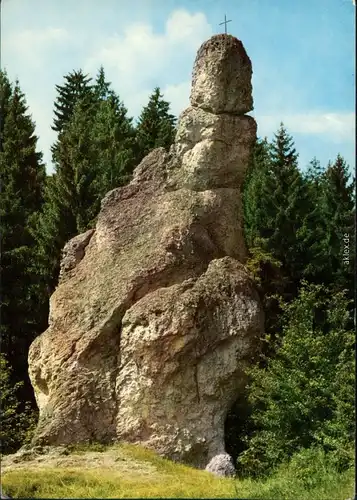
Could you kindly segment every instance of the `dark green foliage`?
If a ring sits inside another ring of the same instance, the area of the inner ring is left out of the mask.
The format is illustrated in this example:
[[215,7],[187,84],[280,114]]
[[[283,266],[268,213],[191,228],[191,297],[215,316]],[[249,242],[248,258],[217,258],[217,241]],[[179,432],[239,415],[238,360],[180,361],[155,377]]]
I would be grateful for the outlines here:
[[0,151],[2,151],[3,147],[4,136],[3,135],[3,131],[5,123],[5,117],[6,117],[9,104],[13,91],[13,87],[11,84],[5,71],[0,71],[0,135]]
[[239,461],[241,470],[252,475],[268,472],[299,450],[318,445],[335,457],[336,464],[342,468],[350,466],[351,449],[354,438],[355,411],[354,406],[354,334],[351,326],[347,300],[342,292],[332,293],[322,286],[307,284],[305,281],[296,300],[283,306],[284,314],[284,326],[280,349],[275,357],[268,360],[266,368],[253,367],[248,371],[251,379],[249,400],[252,406],[252,417],[256,430],[248,440],[248,449],[241,454]]
[[107,100],[109,96],[113,95],[113,91],[111,89],[111,83],[107,81],[106,80],[105,74],[103,66],[101,66],[99,70],[95,81],[94,90],[95,96],[97,100],[103,101]]
[[248,266],[253,273],[258,284],[266,316],[266,332],[274,337],[280,333],[279,317],[280,313],[278,295],[289,301],[295,297],[299,281],[305,276],[306,266],[306,250],[310,243],[309,220],[312,216],[313,210],[307,185],[297,167],[297,155],[291,139],[282,124],[271,145],[266,139],[257,141],[245,184],[243,193],[244,223],[246,239],[250,255]]
[[46,190],[46,201],[43,212],[37,220],[34,233],[38,242],[42,265],[42,274],[47,283],[50,293],[54,290],[58,280],[61,253],[64,246],[69,239],[93,226],[100,207],[100,201],[109,190],[127,183],[135,166],[136,154],[135,132],[125,107],[106,80],[103,68],[100,68],[91,100],[86,93],[83,99],[77,100],[72,116],[59,136],[56,146],[55,173],[49,181]]
[[1,454],[6,454],[14,452],[22,445],[30,441],[32,433],[35,427],[37,419],[37,412],[32,409],[28,403],[21,409],[18,398],[18,391],[23,385],[22,381],[13,385],[11,374],[11,370],[3,354],[0,353],[0,409],[1,415],[0,438],[0,450]]
[[275,340],[278,338],[281,331],[281,312],[280,303],[287,287],[288,279],[282,272],[282,264],[272,254],[264,249],[264,243],[257,239],[255,239],[255,246],[250,248],[249,255],[246,265],[254,280],[265,312],[265,330],[270,342],[263,342],[263,352],[268,357],[274,355],[275,345]]
[[264,141],[257,144],[253,161],[245,188],[244,197],[245,231],[247,239],[248,247],[257,247],[257,242],[281,264],[281,272],[284,279],[284,298],[293,298],[296,291],[296,284],[304,277],[305,261],[305,251],[309,235],[307,229],[308,217],[311,217],[312,207],[307,187],[297,167],[297,155],[291,138],[287,133],[282,124],[271,145]]
[[129,181],[137,160],[137,155],[135,135],[135,131],[131,119],[127,117],[127,110],[116,94],[112,93],[105,100],[101,101],[98,105],[95,122],[93,123],[92,136],[93,149],[97,154],[97,167],[99,172],[98,185],[98,193],[101,198],[111,189],[124,185]]
[[247,173],[243,191],[244,222],[245,236],[247,244],[249,248],[256,246],[256,239],[260,237],[260,229],[266,216],[264,204],[262,202],[261,198],[263,194],[267,176],[268,176],[270,166],[269,145],[266,138],[263,140],[257,140],[254,149],[254,153]]
[[80,100],[76,106],[72,117],[61,136],[57,146],[55,173],[47,182],[45,196],[46,201],[42,212],[36,221],[34,233],[37,240],[42,264],[42,274],[47,281],[47,285],[51,293],[57,284],[61,252],[66,242],[74,236],[86,230],[91,227],[98,211],[100,202],[97,185],[98,171],[96,162],[98,153],[94,150],[92,139],[93,115],[95,108],[90,108]]
[[[344,160],[340,157],[324,171],[315,158],[304,176],[299,173],[296,164],[296,154],[291,140],[282,125],[271,146],[266,141],[258,141],[244,188],[245,233],[250,254],[247,265],[256,281],[266,315],[263,357],[252,372],[250,403],[251,418],[244,422],[246,449],[240,456],[241,468],[247,473],[266,472],[290,456],[296,449],[318,445],[334,457],[339,467],[350,461],[353,435],[349,422],[353,422],[353,360],[351,342],[353,304],[342,298],[341,291],[346,289],[348,299],[353,297],[354,245],[353,228],[354,208],[353,189]],[[297,293],[302,279],[328,287],[309,288],[311,301],[306,290],[298,300]],[[300,311],[299,319],[293,324],[293,309],[289,310],[290,322],[287,327],[287,315],[282,315],[282,297],[285,302]],[[312,352],[316,349],[316,364],[311,368],[302,356]],[[314,369],[318,380],[324,378],[325,384],[308,383],[310,374],[314,380]],[[329,342],[341,348],[338,355],[328,350]],[[344,349],[336,342],[339,335],[345,342]],[[343,244],[349,259],[343,259]],[[240,440],[237,446],[241,451],[244,447]],[[312,317],[310,331],[307,325],[310,316]],[[324,375],[331,369],[331,376]]]
[[306,266],[304,276],[314,283],[323,283],[338,290],[346,289],[350,291],[351,299],[354,281],[355,257],[355,235],[354,221],[355,215],[354,182],[351,183],[347,165],[339,154],[334,164],[330,163],[324,172],[316,160],[312,161],[305,177],[310,190],[310,196],[313,201],[313,210],[308,218],[310,225],[308,233],[309,244],[305,245],[306,249]]
[[54,104],[54,124],[51,128],[56,132],[61,133],[66,125],[72,117],[76,103],[86,97],[92,94],[91,78],[83,74],[81,69],[78,71],[74,71],[64,76],[65,84],[63,85],[56,85],[56,89],[58,93],[57,99]]
[[320,199],[322,216],[325,222],[325,245],[329,250],[325,256],[325,262],[329,267],[326,273],[329,273],[328,280],[338,288],[346,288],[352,292],[353,289],[355,270],[355,199],[354,194],[355,182],[350,182],[350,176],[346,163],[342,157],[338,155],[336,160],[333,164],[329,164],[327,169],[323,177],[321,194]]
[[92,133],[93,148],[97,153],[97,164],[99,173],[98,188],[101,198],[111,189],[124,185],[130,180],[133,170],[137,163],[138,151],[138,147],[136,141],[136,133],[132,121],[127,115],[127,110],[123,103],[111,87],[111,83],[106,81],[104,69],[101,67],[98,73],[94,89],[97,100],[95,119],[93,122]]
[[96,99],[95,89],[91,83],[92,79],[88,75],[84,75],[81,69],[78,71],[74,71],[64,76],[65,84],[63,85],[56,85],[56,89],[58,93],[56,100],[54,103],[54,124],[51,128],[58,133],[58,139],[51,148],[53,161],[54,163],[58,163],[59,159],[57,158],[59,143],[66,126],[71,120],[78,102],[82,102],[82,107],[88,110],[91,108]]
[[148,105],[141,112],[136,129],[137,135],[137,141],[139,149],[139,158],[140,160],[155,148],[162,147],[168,149],[174,141],[175,133],[176,119],[173,115],[169,113],[170,106],[168,102],[164,100],[158,86],[150,97]]
[[[45,301],[44,292],[37,274],[37,259],[35,242],[29,230],[30,221],[41,208],[43,201],[43,189],[45,178],[45,168],[42,162],[42,155],[36,151],[37,138],[35,134],[35,127],[27,110],[25,98],[17,81],[13,87],[4,73],[0,73],[2,114],[2,125],[0,161],[2,188],[0,209],[1,223],[1,342],[1,350],[7,357],[17,379],[27,378],[27,351],[30,344],[39,332]],[[25,389],[29,389],[28,382]]]
[[319,161],[314,157],[309,164],[305,174],[304,175],[304,179],[309,182],[311,190],[315,195],[319,193],[319,189],[321,185],[322,179],[324,172],[324,170]]
[[[297,155],[292,142],[282,125],[270,146],[266,140],[257,143],[252,164],[249,170],[243,193],[245,229],[247,243],[254,260],[260,254],[270,254],[279,265],[279,279],[275,281],[273,289],[286,300],[291,300],[295,297],[300,281],[306,279],[311,282],[334,286],[339,289],[353,289],[354,250],[353,206],[354,202],[352,193],[353,187],[348,178],[348,170],[343,159],[339,156],[335,163],[324,172],[316,158],[312,161],[306,174],[302,175],[297,168]],[[262,287],[262,294],[265,301],[270,294],[271,277],[267,276]],[[266,310],[272,327],[275,320],[271,321],[275,315]],[[348,258],[343,259],[343,251],[348,254]],[[267,332],[272,333],[272,329],[269,324]],[[260,271],[266,273],[266,267]]]
[[282,124],[270,147],[270,155],[269,170],[266,176],[262,196],[261,205],[264,210],[265,214],[260,227],[259,236],[266,241],[266,250],[272,253],[277,260],[282,263],[283,274],[287,280],[284,294],[284,298],[293,298],[296,292],[296,286],[304,276],[305,264],[305,250],[308,245],[307,240],[309,238],[308,221],[313,209],[307,187],[297,166],[297,156],[292,139],[287,133]]
[[68,124],[59,144],[58,155],[59,160],[58,167],[56,171],[56,185],[62,199],[62,206],[73,222],[67,226],[72,227],[79,233],[88,229],[93,223],[99,208],[100,201],[97,193],[96,184],[97,173],[96,156],[93,146],[91,131],[93,124],[93,116],[95,113],[95,106],[88,109],[86,105],[83,101],[79,101],[76,106],[71,120]]

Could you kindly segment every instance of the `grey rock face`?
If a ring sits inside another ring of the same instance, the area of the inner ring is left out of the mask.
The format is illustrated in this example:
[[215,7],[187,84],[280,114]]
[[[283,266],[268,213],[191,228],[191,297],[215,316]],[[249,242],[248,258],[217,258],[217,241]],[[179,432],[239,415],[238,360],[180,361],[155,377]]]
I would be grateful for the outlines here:
[[236,472],[231,456],[227,453],[222,453],[214,456],[206,467],[205,470],[219,476],[231,477],[235,476]]
[[192,105],[216,114],[227,113],[241,115],[253,110],[252,88],[251,84],[252,70],[251,62],[241,41],[232,36],[220,34],[212,37],[201,46],[197,54],[194,66],[190,101]]
[[180,116],[176,138],[175,152],[181,159],[180,168],[174,175],[177,187],[185,187],[195,190],[201,190],[223,188],[240,188],[243,182],[256,136],[257,124],[251,116],[235,116],[227,114],[216,115],[195,107],[189,107]]
[[60,268],[60,274],[59,279],[62,281],[67,277],[71,270],[73,270],[76,266],[83,258],[85,251],[85,249],[89,242],[94,232],[94,228],[84,233],[76,236],[69,241],[65,246],[62,253],[62,258]]

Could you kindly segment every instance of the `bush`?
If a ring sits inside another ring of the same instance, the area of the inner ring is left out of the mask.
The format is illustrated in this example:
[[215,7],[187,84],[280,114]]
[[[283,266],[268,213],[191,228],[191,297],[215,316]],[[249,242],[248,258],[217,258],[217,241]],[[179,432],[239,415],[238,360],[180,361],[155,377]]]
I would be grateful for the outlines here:
[[29,403],[25,404],[24,411],[19,412],[20,403],[17,398],[17,391],[23,384],[22,382],[12,385],[10,380],[11,372],[10,368],[4,356],[0,353],[0,409],[1,419],[0,434],[1,454],[5,454],[14,452],[21,446],[28,443],[32,436],[37,420],[37,416],[36,411],[32,410]]
[[243,474],[264,475],[300,450],[319,445],[323,451],[329,453],[337,468],[342,471],[349,467],[353,458],[351,451],[354,435],[355,410],[354,405],[354,332],[349,329],[350,319],[349,304],[343,293],[332,294],[325,287],[318,285],[310,285],[305,282],[300,290],[299,295],[292,303],[283,305],[284,316],[283,325],[283,333],[277,355],[272,359],[267,360],[266,368],[252,367],[248,372],[251,378],[249,400],[252,406],[252,420],[256,429],[252,436],[247,438],[247,448],[238,458],[238,468]]
[[308,490],[320,487],[325,480],[326,477],[330,475],[336,475],[336,469],[334,461],[330,454],[326,453],[322,447],[314,446],[308,449],[302,449],[294,455],[289,462],[285,466],[291,476],[301,483],[304,488]]

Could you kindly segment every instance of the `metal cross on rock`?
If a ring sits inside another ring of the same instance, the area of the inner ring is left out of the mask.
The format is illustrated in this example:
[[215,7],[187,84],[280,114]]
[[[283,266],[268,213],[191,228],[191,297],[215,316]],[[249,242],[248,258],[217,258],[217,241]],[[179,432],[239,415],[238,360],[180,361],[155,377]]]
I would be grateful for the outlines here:
[[226,17],[226,16],[225,14],[224,22],[223,22],[218,25],[223,25],[224,23],[225,27],[225,34],[227,34],[227,23],[230,22],[231,22],[231,20],[227,20]]

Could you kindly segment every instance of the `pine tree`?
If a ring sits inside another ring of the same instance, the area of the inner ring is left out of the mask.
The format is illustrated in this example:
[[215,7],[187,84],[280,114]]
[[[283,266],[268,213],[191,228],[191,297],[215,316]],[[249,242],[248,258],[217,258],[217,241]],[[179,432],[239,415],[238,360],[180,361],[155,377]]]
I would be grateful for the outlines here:
[[113,95],[113,92],[111,88],[111,83],[106,80],[105,73],[103,66],[101,66],[98,72],[95,82],[94,88],[94,92],[98,100],[103,101],[107,100],[110,95]]
[[250,165],[249,166],[244,185],[243,192],[244,222],[245,236],[247,244],[249,248],[255,247],[260,237],[260,230],[264,221],[266,214],[265,210],[261,202],[261,198],[266,180],[269,171],[270,165],[269,144],[266,137],[264,140],[258,139],[255,145]]
[[99,195],[103,197],[109,190],[126,184],[130,179],[133,170],[137,163],[138,153],[137,143],[135,139],[136,133],[135,129],[132,123],[132,118],[127,117],[127,110],[120,98],[111,87],[111,83],[106,80],[104,68],[101,66],[98,72],[94,89],[97,100],[96,112],[92,130],[92,140],[96,151],[98,151],[98,168],[99,172],[98,189]]
[[68,240],[91,227],[99,208],[100,200],[98,193],[98,174],[97,161],[99,153],[94,146],[92,139],[93,118],[95,107],[89,109],[86,102],[80,101],[76,104],[73,115],[62,134],[58,143],[54,176],[48,179],[45,194],[45,203],[43,211],[37,219],[34,233],[37,239],[42,259],[42,275],[47,278],[47,284],[50,294],[55,289],[58,279],[61,251]]
[[[310,216],[311,221],[310,225],[311,245],[306,247],[308,264],[304,275],[312,282],[328,285],[340,290],[346,288],[350,290],[350,297],[352,297],[355,258],[354,243],[354,183],[351,183],[347,165],[342,157],[338,155],[334,165],[330,161],[325,172],[315,158],[312,162],[305,176],[309,185],[314,205],[314,209]],[[311,249],[316,250],[313,258]]]
[[297,227],[297,219],[299,212],[299,192],[301,189],[301,176],[298,170],[297,161],[298,156],[294,147],[293,141],[282,124],[275,135],[270,147],[270,166],[266,180],[263,189],[265,195],[266,219],[261,231],[262,236],[268,240],[269,250],[272,250],[275,256],[287,267],[290,260],[291,265],[295,259],[289,253],[294,249],[290,247],[294,244]]
[[[249,252],[249,257],[246,265],[254,277],[266,315],[265,328],[266,333],[277,337],[280,331],[279,316],[281,312],[278,297],[284,295],[289,278],[283,268],[282,263],[276,256],[273,247],[269,245],[269,239],[264,231],[268,228],[269,218],[268,206],[271,193],[266,191],[268,179],[272,172],[270,145],[265,137],[264,140],[258,139],[255,145],[251,163],[248,170],[243,190],[244,225],[246,242]],[[265,346],[270,349],[270,345]]]
[[88,75],[84,75],[81,69],[78,71],[74,71],[64,77],[65,81],[65,85],[56,85],[56,89],[58,93],[57,99],[54,103],[54,124],[51,128],[58,133],[57,140],[51,147],[52,159],[54,163],[58,162],[57,156],[58,145],[62,134],[66,126],[70,121],[73,115],[76,104],[80,101],[90,109],[96,99],[94,89],[90,82],[93,80]]
[[168,102],[164,100],[159,88],[157,86],[149,99],[148,105],[141,112],[136,129],[137,135],[137,139],[139,150],[139,161],[151,151],[156,148],[161,147],[168,149],[174,141],[175,133],[176,119],[173,115],[169,113],[170,106]]
[[0,135],[0,152],[3,148],[2,144],[4,139],[3,135],[3,131],[5,123],[5,119],[10,100],[13,92],[13,87],[11,84],[5,71],[0,70]]
[[127,183],[130,179],[131,174],[134,168],[137,163],[138,151],[137,145],[135,140],[136,132],[132,122],[132,118],[127,117],[127,110],[120,98],[111,87],[111,83],[106,80],[104,68],[101,66],[98,72],[94,89],[97,100],[97,105],[93,129],[92,139],[96,150],[99,151],[98,160],[98,168],[100,172],[100,177],[98,188],[101,196],[104,196],[109,190]]
[[321,215],[326,224],[325,237],[324,239],[326,248],[325,262],[329,264],[326,270],[326,281],[334,285],[339,288],[348,288],[351,297],[353,293],[355,270],[355,199],[354,195],[355,181],[351,182],[347,164],[341,155],[338,155],[335,162],[329,164],[324,174],[321,188]]
[[135,136],[135,130],[132,124],[132,119],[127,117],[127,110],[116,94],[112,92],[105,101],[100,102],[96,115],[94,124],[92,130],[92,139],[95,150],[98,151],[98,158],[97,163],[100,174],[98,193],[102,198],[109,190],[126,184],[130,179],[133,170],[136,165],[137,159],[137,154]]
[[14,376],[11,368],[2,352],[0,354],[0,400],[1,416],[0,439],[0,450],[1,454],[15,453],[21,445],[27,444],[30,440],[32,432],[36,425],[38,412],[32,408],[30,403],[21,404],[19,400],[19,391],[24,385],[23,381],[13,383]]
[[305,180],[310,183],[312,189],[314,189],[318,190],[321,184],[322,179],[324,171],[322,167],[320,162],[318,161],[316,157],[314,157],[309,164],[306,172],[304,176]]
[[297,160],[298,156],[291,138],[282,124],[274,137],[269,149],[269,156],[268,167],[264,171],[256,194],[257,204],[257,213],[260,218],[259,239],[263,242],[265,250],[271,253],[282,265],[282,271],[287,281],[285,289],[285,299],[295,297],[300,280],[305,277],[306,259],[306,247],[310,245],[311,233],[311,225],[309,221],[314,213],[314,209],[308,186],[298,169]]
[[[100,202],[96,188],[95,182],[97,177],[97,152],[93,146],[91,132],[91,128],[93,124],[93,117],[92,110],[89,110],[84,102],[80,101],[76,106],[73,116],[64,134],[59,147],[59,164],[57,180],[61,177],[63,182],[66,178],[67,183],[57,184],[61,189],[60,190],[64,207],[71,213],[75,220],[76,232],[83,232],[91,226],[98,211]],[[70,174],[65,178],[65,173]]]
[[54,104],[54,116],[55,114],[54,123],[52,129],[58,133],[62,132],[66,124],[71,119],[75,106],[78,101],[91,94],[93,89],[90,83],[93,80],[88,75],[84,75],[81,69],[77,71],[74,71],[64,76],[65,84],[63,85],[56,85],[56,89],[58,93],[57,99]]
[[273,340],[279,337],[281,330],[280,317],[281,313],[279,296],[288,302],[295,298],[302,278],[318,282],[323,271],[323,258],[324,248],[320,208],[316,203],[311,189],[311,182],[304,178],[298,170],[297,161],[298,157],[293,142],[282,123],[271,144],[266,140],[257,142],[252,163],[249,170],[243,193],[245,231],[247,243],[250,254],[247,264],[257,281],[266,314],[265,332],[272,336]]
[[42,154],[37,151],[37,138],[35,134],[35,126],[28,112],[25,98],[17,81],[13,87],[9,82],[6,74],[0,73],[1,86],[0,91],[3,114],[1,141],[0,164],[2,183],[2,191],[0,208],[2,233],[1,266],[2,285],[1,300],[1,348],[12,368],[17,380],[25,380],[25,390],[30,389],[27,374],[27,355],[28,347],[42,327],[41,318],[43,319],[44,293],[37,275],[37,253],[35,243],[29,230],[31,220],[41,208],[43,201],[43,188],[45,180],[45,168],[42,162]]

